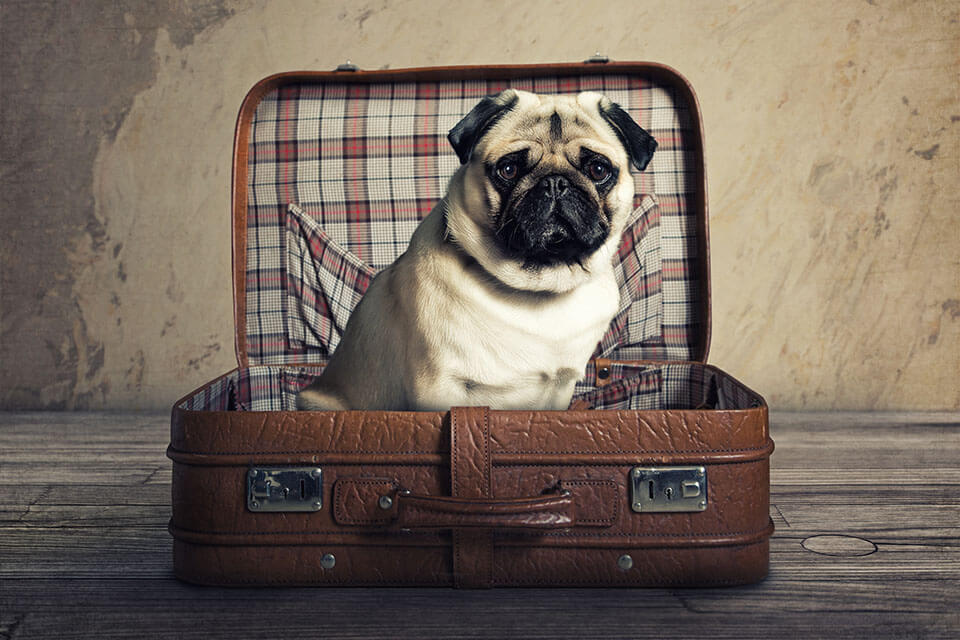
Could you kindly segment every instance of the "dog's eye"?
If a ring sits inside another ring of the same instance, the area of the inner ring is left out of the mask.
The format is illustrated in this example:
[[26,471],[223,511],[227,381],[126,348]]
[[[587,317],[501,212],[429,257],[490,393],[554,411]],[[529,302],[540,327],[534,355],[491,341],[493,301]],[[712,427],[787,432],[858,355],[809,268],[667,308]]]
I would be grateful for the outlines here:
[[589,161],[587,165],[587,172],[589,176],[594,182],[601,183],[608,179],[611,174],[611,168],[605,161],[596,158]]
[[502,179],[509,182],[515,179],[519,172],[519,167],[516,161],[512,159],[505,159],[498,163],[496,171],[498,176]]

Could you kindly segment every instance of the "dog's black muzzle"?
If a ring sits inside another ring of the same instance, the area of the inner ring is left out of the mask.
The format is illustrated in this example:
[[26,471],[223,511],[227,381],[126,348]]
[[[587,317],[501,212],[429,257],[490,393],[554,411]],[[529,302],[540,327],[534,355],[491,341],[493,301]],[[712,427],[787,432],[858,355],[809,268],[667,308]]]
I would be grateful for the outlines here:
[[609,227],[602,218],[595,202],[583,191],[562,175],[553,174],[544,177],[518,201],[513,209],[503,213],[504,218],[498,228],[497,237],[503,247],[511,256],[524,260],[525,265],[536,265],[541,266],[562,263],[573,264],[581,261],[600,247],[607,238]]

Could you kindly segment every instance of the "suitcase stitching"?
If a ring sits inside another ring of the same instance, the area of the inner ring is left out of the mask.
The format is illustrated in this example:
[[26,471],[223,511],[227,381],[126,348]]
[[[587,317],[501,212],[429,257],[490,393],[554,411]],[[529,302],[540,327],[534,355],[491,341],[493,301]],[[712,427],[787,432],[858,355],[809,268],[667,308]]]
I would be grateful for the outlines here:
[[620,502],[619,497],[619,485],[613,481],[607,480],[575,480],[573,481],[561,481],[561,486],[605,485],[612,487],[614,494],[614,511],[612,517],[608,518],[599,518],[578,520],[578,522],[604,524],[612,524],[616,522],[619,517]]

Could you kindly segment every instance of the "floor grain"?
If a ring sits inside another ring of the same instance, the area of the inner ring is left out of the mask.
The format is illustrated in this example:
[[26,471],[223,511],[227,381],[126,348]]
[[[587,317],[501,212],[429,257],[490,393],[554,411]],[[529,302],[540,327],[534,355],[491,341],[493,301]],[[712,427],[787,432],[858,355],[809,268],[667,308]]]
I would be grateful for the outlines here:
[[164,455],[169,433],[168,416],[151,414],[6,413],[0,421],[0,638],[212,638],[216,637],[445,638],[523,637],[528,638],[598,638],[675,637],[764,638],[780,636],[846,638],[956,638],[960,623],[960,416],[953,414],[772,414],[771,430],[777,445],[771,472],[771,514],[778,527],[771,544],[771,576],[762,584],[740,588],[679,590],[557,589],[462,591],[447,589],[205,589],[180,583],[171,574],[171,541],[168,535],[170,464]]

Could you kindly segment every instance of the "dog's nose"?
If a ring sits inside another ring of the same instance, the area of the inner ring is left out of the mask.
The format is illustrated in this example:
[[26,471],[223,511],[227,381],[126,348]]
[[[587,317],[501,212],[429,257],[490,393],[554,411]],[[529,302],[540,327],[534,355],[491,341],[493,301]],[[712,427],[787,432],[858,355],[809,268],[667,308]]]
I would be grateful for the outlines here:
[[569,188],[569,182],[563,175],[550,175],[545,177],[540,181],[540,185],[544,190],[545,195],[556,199],[564,196]]

